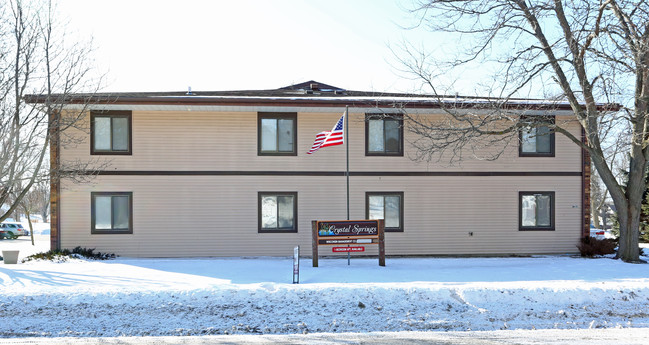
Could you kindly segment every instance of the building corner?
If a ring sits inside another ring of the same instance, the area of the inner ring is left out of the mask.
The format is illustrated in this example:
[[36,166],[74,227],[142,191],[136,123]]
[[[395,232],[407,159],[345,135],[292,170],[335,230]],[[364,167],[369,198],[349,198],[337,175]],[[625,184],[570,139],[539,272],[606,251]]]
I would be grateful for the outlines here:
[[59,172],[60,164],[60,135],[58,123],[59,123],[59,114],[54,111],[48,114],[48,128],[50,139],[50,250],[56,250],[60,249],[60,176]]
[[[585,237],[590,235],[590,211],[591,206],[590,199],[591,170],[591,161],[589,152],[583,148],[581,149],[582,161],[582,232],[581,237]],[[587,145],[587,140],[583,126],[581,129],[581,138],[583,143]]]

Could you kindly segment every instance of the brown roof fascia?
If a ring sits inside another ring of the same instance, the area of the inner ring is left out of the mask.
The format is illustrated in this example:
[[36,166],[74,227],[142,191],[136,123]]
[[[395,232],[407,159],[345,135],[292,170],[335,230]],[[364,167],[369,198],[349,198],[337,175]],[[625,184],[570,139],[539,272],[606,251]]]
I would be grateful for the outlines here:
[[[319,100],[315,97],[302,98],[298,97],[248,97],[244,98],[238,97],[205,97],[197,96],[175,97],[162,96],[150,97],[139,97],[112,95],[70,95],[69,99],[63,100],[69,104],[136,105],[169,105],[190,106],[194,105],[205,106],[262,106],[293,107],[297,106],[308,107],[339,107],[343,106],[358,107],[384,107],[414,109],[431,109],[443,108],[442,103],[432,96],[429,100],[390,100],[389,97],[381,96],[388,99],[370,99],[363,100],[348,98]],[[559,104],[543,103],[535,103],[531,99],[529,104],[519,102],[501,105],[502,108],[510,110],[571,110],[570,104],[564,103]],[[459,103],[444,103],[445,106],[461,109],[493,109],[496,102],[473,102],[465,98]],[[45,103],[45,95],[29,95],[24,98],[27,103]],[[603,104],[598,106],[598,110],[609,111],[616,111],[622,108],[619,104]]]
[[[358,107],[388,107],[413,109],[430,108],[442,108],[442,104],[436,100],[424,101],[374,100],[343,99],[325,100],[292,98],[288,99],[281,99],[249,98],[245,99],[237,98],[211,98],[197,97],[193,98],[163,97],[94,97],[90,99],[85,98],[72,98],[67,100],[67,104],[146,105],[173,105],[190,106],[194,105],[207,106],[262,106],[293,107],[297,106],[308,107],[339,107],[343,106]],[[507,109],[562,110],[570,110],[570,106],[562,104],[513,104],[503,106]],[[456,108],[486,108],[493,108],[492,103],[472,102],[464,102],[457,104]],[[44,103],[43,98],[38,96],[24,98],[27,103]],[[453,103],[448,103],[447,106],[454,107]]]

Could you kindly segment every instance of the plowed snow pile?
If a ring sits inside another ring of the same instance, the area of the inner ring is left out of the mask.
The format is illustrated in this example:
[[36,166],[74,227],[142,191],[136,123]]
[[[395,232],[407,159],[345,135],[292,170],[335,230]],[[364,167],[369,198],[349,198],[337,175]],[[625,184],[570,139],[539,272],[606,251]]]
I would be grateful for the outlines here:
[[47,336],[190,335],[248,333],[304,333],[321,332],[424,331],[625,327],[649,327],[649,265],[633,265],[610,259],[583,259],[565,255],[523,258],[388,258],[386,267],[379,267],[376,259],[352,259],[350,267],[345,259],[320,259],[320,267],[313,268],[309,259],[301,260],[300,284],[292,284],[292,260],[287,258],[179,259],[119,259],[108,261],[73,260],[65,263],[33,262],[0,266],[0,337]]

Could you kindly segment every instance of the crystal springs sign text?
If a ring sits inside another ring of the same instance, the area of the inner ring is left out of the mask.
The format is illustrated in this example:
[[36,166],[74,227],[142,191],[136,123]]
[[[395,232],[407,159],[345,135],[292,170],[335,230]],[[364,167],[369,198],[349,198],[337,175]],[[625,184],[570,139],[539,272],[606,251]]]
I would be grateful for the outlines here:
[[377,222],[367,222],[357,221],[355,222],[319,222],[318,234],[320,237],[335,236],[378,236],[378,226]]

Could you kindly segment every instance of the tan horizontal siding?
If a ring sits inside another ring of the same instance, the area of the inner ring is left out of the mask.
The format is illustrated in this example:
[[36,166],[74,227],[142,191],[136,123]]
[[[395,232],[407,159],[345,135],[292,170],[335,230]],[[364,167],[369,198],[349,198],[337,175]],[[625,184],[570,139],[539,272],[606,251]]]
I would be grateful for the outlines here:
[[[83,246],[127,256],[160,257],[193,256],[257,256],[262,255],[289,256],[294,245],[301,245],[304,254],[309,255],[311,248],[310,221],[317,219],[345,219],[345,177],[231,176],[99,176],[90,184],[64,184],[61,201],[61,243],[64,248]],[[387,255],[430,254],[574,253],[580,233],[581,207],[581,177],[467,177],[352,177],[350,206],[352,219],[365,219],[365,191],[404,191],[404,233],[386,233]],[[133,211],[134,231],[132,235],[90,235],[90,191],[108,191],[133,192]],[[257,229],[257,195],[259,191],[298,191],[298,233],[258,234]],[[556,231],[518,231],[518,193],[522,191],[556,191]],[[331,249],[321,245],[321,253],[330,253]],[[376,253],[376,248],[368,246],[368,254]]]
[[[337,113],[298,113],[297,156],[271,157],[257,155],[257,113],[251,112],[212,113],[208,112],[172,112],[134,111],[133,116],[133,154],[129,156],[90,156],[89,135],[83,131],[70,129],[65,134],[81,139],[79,143],[67,143],[61,151],[62,160],[96,160],[109,163],[108,170],[259,171],[345,171],[345,147],[341,146],[325,148],[312,155],[306,154],[318,132],[331,129],[341,114]],[[350,119],[350,170],[355,171],[568,171],[576,172],[581,171],[580,165],[581,153],[579,148],[562,135],[556,134],[556,157],[518,157],[518,145],[515,141],[497,161],[488,161],[473,159],[470,154],[465,155],[465,160],[458,164],[450,165],[445,161],[415,162],[411,159],[415,153],[410,143],[417,138],[412,133],[405,131],[405,157],[365,157],[365,129],[364,114],[352,113]],[[574,136],[581,137],[577,122],[566,125]],[[486,149],[478,152],[478,156],[483,157]]]

